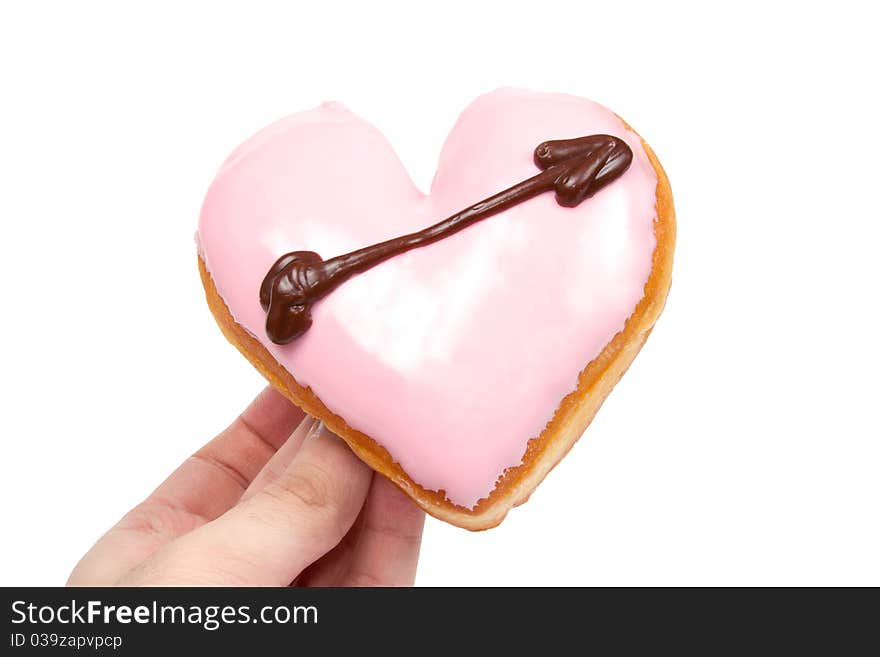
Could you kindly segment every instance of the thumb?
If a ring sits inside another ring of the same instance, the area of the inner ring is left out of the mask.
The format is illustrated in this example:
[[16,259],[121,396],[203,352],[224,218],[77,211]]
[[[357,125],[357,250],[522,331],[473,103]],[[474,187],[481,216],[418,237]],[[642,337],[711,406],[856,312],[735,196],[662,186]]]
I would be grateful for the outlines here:
[[336,546],[353,524],[363,504],[369,488],[372,471],[354,455],[345,443],[319,423],[315,423],[297,456],[282,474],[257,493],[218,518],[170,544],[123,578],[123,585],[156,584],[175,585],[248,585],[287,586],[308,566]]

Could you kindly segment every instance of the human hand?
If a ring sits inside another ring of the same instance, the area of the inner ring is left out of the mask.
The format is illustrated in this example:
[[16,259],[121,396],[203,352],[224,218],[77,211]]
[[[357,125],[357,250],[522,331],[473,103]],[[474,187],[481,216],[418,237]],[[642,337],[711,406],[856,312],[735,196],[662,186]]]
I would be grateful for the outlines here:
[[225,430],[176,469],[146,500],[130,511],[94,545],[73,570],[67,585],[77,586],[142,585],[318,586],[411,585],[414,580],[425,514],[385,478],[375,473],[352,453],[345,443],[269,387]]

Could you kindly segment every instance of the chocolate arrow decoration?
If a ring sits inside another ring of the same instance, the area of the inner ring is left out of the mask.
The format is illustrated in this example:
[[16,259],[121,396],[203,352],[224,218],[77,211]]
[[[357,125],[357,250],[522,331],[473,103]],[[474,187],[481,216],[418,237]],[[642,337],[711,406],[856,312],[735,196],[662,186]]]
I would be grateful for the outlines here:
[[574,207],[622,175],[630,165],[634,154],[622,139],[606,135],[592,135],[578,138],[543,142],[534,150],[534,161],[542,172],[469,207],[426,229],[360,249],[325,261],[317,253],[310,251],[296,251],[284,255],[275,262],[260,285],[260,304],[267,313],[266,330],[268,336],[275,344],[287,344],[306,332],[311,325],[311,306],[346,280],[390,258],[416,248],[428,245],[451,235],[477,222],[545,192],[555,190],[557,203],[566,207]]

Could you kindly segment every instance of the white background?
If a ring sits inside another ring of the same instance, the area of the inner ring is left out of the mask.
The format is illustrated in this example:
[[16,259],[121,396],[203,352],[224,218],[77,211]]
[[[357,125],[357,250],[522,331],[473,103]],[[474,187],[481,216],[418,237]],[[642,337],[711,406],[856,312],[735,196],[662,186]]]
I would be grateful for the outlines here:
[[725,11],[708,4],[554,2],[357,4],[166,3],[4,3],[0,15],[0,311],[2,315],[2,527],[0,584],[59,584],[92,541],[196,448],[225,426],[264,385],[258,374],[222,337],[204,303],[192,239],[203,194],[223,158],[242,140],[272,120],[330,99],[342,101],[385,131],[421,187],[428,187],[441,143],[460,110],[478,94],[506,84],[595,98],[621,114],[654,146],[673,183],[679,230],[673,288],[664,314],[644,350],[578,445],[531,498],[495,530],[474,534],[429,519],[418,580],[422,585],[553,584],[880,584],[880,428],[878,424],[878,152],[878,45],[867,3],[738,3]]

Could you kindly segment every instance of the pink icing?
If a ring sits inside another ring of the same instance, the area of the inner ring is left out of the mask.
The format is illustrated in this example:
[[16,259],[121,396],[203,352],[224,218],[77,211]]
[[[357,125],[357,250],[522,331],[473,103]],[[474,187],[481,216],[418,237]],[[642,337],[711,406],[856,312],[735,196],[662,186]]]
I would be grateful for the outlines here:
[[[576,387],[578,374],[622,328],[641,298],[651,267],[654,237],[656,175],[638,139],[612,112],[593,102],[571,96],[502,89],[478,98],[461,116],[444,145],[430,195],[418,191],[387,141],[376,129],[335,103],[285,118],[257,134],[229,156],[209,190],[201,214],[198,237],[201,254],[219,292],[237,322],[257,338],[301,385],[308,385],[331,410],[384,446],[415,482],[430,490],[444,490],[450,502],[470,508],[490,493],[505,469],[520,464],[529,439],[541,433],[563,397]],[[482,222],[436,244],[396,257],[349,281],[314,306],[311,330],[288,346],[277,346],[267,339],[257,292],[263,277],[276,258],[291,250],[314,250],[326,258],[430,225],[462,208],[537,173],[531,154],[540,141],[603,133],[623,137],[635,153],[631,168],[618,180],[576,208],[562,208],[548,193]]]

